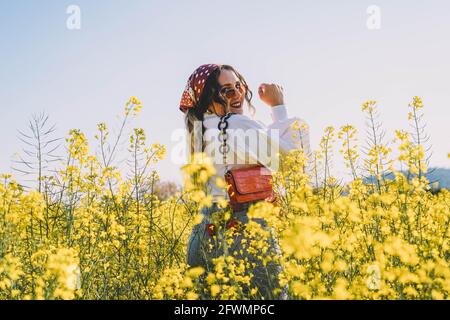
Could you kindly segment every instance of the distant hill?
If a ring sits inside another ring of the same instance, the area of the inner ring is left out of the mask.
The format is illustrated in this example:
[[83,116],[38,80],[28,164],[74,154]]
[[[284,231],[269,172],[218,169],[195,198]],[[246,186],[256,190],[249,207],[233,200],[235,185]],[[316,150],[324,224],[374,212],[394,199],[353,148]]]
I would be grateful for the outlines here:
[[[446,189],[450,190],[450,169],[448,168],[440,168],[434,167],[436,168],[431,168],[429,169],[427,174],[425,175],[428,180],[430,183],[437,182],[438,182],[438,189]],[[375,181],[375,177],[370,177],[365,179],[364,180],[365,183],[370,183],[373,181]],[[394,177],[392,173],[390,173],[385,176],[386,179],[388,179],[392,180]],[[408,172],[402,171],[404,175]]]
[[442,189],[442,188],[449,189],[450,191],[450,169],[446,168],[431,168],[429,173],[426,174],[427,179],[431,182],[435,181],[439,182],[439,186],[438,187]]

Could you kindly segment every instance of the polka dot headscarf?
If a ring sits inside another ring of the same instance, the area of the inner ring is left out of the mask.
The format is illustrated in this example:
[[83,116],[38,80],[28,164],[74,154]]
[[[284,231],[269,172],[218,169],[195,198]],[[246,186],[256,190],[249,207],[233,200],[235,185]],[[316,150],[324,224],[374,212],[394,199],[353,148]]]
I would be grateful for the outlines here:
[[206,82],[211,73],[221,67],[216,64],[206,64],[197,68],[194,72],[189,78],[185,89],[183,92],[179,107],[182,112],[187,113],[188,109],[196,106],[203,91]]

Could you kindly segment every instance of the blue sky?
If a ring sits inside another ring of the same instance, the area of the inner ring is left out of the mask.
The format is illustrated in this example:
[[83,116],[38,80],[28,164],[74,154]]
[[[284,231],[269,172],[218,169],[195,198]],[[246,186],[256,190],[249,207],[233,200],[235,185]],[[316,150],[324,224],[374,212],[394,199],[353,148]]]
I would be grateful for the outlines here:
[[[449,167],[447,155],[450,151],[448,123],[450,119],[450,62],[450,3],[446,1],[292,1],[201,1],[81,0],[77,1],[25,0],[12,1],[0,0],[0,145],[0,172],[10,172],[11,158],[22,147],[17,138],[17,129],[25,129],[31,114],[46,111],[57,125],[57,133],[62,137],[72,128],[80,128],[92,139],[98,122],[106,122],[113,126],[129,96],[135,95],[143,101],[144,107],[140,116],[132,125],[146,129],[149,142],[165,143],[170,155],[174,142],[170,140],[172,132],[183,127],[183,117],[177,105],[189,74],[199,65],[205,63],[226,63],[235,66],[246,78],[253,89],[263,82],[275,82],[284,85],[289,114],[304,118],[310,125],[312,147],[316,148],[324,128],[329,125],[340,126],[350,122],[364,134],[364,117],[360,110],[361,103],[368,99],[378,99],[382,120],[390,138],[394,129],[407,129],[407,106],[413,95],[423,96],[425,104],[425,118],[433,147],[432,166]],[[177,166],[168,159],[158,166],[161,178],[180,182],[181,177]],[[81,8],[81,30],[68,30],[66,8],[74,4]],[[381,10],[381,30],[369,30],[366,25],[369,5],[377,5]],[[258,120],[269,122],[269,109],[254,97]],[[346,171],[336,155],[335,172],[341,176]]]

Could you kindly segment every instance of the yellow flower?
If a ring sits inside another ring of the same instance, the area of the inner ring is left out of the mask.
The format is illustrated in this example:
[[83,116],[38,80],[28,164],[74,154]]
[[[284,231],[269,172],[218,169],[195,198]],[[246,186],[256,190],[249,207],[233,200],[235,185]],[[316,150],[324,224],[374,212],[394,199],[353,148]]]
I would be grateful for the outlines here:
[[212,297],[216,297],[219,293],[221,289],[219,285],[212,285],[210,289],[211,291],[211,295]]
[[195,279],[196,278],[197,278],[203,274],[204,274],[205,271],[203,267],[196,267],[188,270],[186,274],[187,274],[187,276]]

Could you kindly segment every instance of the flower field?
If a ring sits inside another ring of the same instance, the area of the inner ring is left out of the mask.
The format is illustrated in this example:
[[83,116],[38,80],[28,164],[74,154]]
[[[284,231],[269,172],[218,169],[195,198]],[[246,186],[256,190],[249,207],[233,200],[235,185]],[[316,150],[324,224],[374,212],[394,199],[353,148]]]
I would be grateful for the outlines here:
[[[186,266],[186,247],[192,228],[201,221],[200,208],[212,205],[212,197],[206,193],[205,183],[216,173],[210,160],[198,154],[192,163],[183,167],[185,182],[182,190],[164,200],[157,195],[158,174],[151,167],[165,157],[165,146],[147,142],[144,130],[135,128],[128,138],[129,170],[125,173],[115,165],[114,156],[118,143],[111,137],[107,124],[100,123],[95,138],[99,149],[95,153],[81,130],[71,130],[65,141],[64,165],[48,175],[39,175],[36,189],[24,188],[9,174],[1,175],[0,190],[0,299],[261,299],[258,289],[251,286],[251,261],[239,259],[226,254],[215,259],[210,270]],[[277,203],[258,203],[249,209],[249,223],[241,228],[225,228],[230,213],[222,200],[220,210],[213,215],[217,226],[216,236],[224,248],[230,245],[237,231],[246,235],[246,251],[265,265],[272,262],[282,265],[278,285],[272,288],[274,294],[286,291],[288,299],[450,299],[450,192],[445,189],[433,193],[427,177],[427,152],[421,125],[423,101],[415,96],[409,106],[408,118],[413,128],[411,132],[400,130],[395,132],[395,141],[385,142],[377,118],[377,105],[375,101],[364,102],[362,109],[368,120],[367,144],[359,146],[357,129],[350,125],[339,128],[326,127],[318,150],[307,156],[299,149],[283,157],[280,170],[274,176],[273,182],[277,195]],[[331,161],[335,142],[341,146],[340,150],[353,181],[344,183],[331,175]],[[125,106],[124,123],[140,112],[141,102],[133,97]],[[280,256],[266,255],[270,233],[277,237],[281,250]],[[263,229],[254,219],[264,218],[271,229]],[[224,182],[219,178],[215,183],[225,188]],[[394,179],[386,179],[386,173],[393,173]]]

